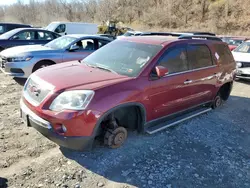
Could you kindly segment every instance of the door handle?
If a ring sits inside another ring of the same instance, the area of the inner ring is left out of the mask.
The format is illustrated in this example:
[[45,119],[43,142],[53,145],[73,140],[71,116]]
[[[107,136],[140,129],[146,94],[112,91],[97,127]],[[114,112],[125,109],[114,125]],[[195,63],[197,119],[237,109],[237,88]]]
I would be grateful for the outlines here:
[[188,80],[184,81],[184,83],[185,85],[190,84],[194,81],[191,80]]

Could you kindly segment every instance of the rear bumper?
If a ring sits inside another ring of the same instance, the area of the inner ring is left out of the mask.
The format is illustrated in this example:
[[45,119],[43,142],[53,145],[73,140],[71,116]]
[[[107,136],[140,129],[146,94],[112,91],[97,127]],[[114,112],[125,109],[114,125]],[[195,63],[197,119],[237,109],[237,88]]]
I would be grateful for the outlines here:
[[66,136],[60,135],[53,130],[53,128],[49,122],[43,119],[38,116],[33,112],[24,104],[22,100],[20,101],[21,111],[21,117],[27,120],[27,126],[30,126],[34,128],[38,131],[44,136],[48,138],[50,140],[61,146],[71,149],[83,151],[81,150],[89,150],[93,147],[92,146],[94,140],[93,137],[89,136],[75,136],[77,137],[70,136]]

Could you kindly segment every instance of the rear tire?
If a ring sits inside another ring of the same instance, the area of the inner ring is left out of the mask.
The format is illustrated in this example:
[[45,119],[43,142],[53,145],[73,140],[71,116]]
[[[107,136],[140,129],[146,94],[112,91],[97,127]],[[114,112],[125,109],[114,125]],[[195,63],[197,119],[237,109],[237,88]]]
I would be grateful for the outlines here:
[[34,67],[32,72],[34,72],[38,70],[39,69],[49,66],[55,64],[53,62],[47,61],[41,61],[37,63]]
[[223,99],[221,98],[220,91],[216,96],[213,102],[212,107],[214,109],[220,107],[222,105]]

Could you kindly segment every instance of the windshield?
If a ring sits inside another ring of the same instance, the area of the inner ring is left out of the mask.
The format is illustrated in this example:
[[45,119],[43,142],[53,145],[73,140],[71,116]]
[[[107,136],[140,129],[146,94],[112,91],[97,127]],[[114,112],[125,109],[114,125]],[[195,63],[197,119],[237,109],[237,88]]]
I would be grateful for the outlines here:
[[239,45],[244,41],[242,40],[236,40],[232,39],[227,42],[230,46],[231,45],[238,46]]
[[134,34],[135,33],[127,32],[123,35],[126,36],[133,36]]
[[115,40],[101,48],[84,59],[82,62],[90,66],[104,68],[113,72],[131,77],[136,77],[147,63],[161,50],[162,46],[158,45],[155,45],[140,43],[131,42],[119,40]]
[[18,29],[14,29],[12,30],[7,32],[1,35],[0,34],[0,39],[8,39],[14,35],[20,30]]
[[64,49],[68,46],[74,41],[76,40],[76,38],[67,36],[63,36],[63,37],[58,38],[54,40],[53,40],[45,45],[47,47],[54,49]]
[[235,52],[250,53],[250,42],[245,42],[243,43],[234,50],[234,52]]

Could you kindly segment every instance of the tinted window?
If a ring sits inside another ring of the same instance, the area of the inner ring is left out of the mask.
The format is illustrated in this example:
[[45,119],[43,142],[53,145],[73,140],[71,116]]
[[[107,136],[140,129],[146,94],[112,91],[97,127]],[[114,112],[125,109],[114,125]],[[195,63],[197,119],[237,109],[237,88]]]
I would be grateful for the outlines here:
[[35,40],[35,31],[25,31],[21,32],[17,34],[13,37],[15,37],[15,40]]
[[211,54],[210,50],[209,49],[206,45],[189,45],[187,50],[188,54],[188,58],[190,67],[190,69],[196,69],[206,67],[213,65]]
[[163,66],[167,68],[168,68],[170,75],[171,73],[175,73],[182,72],[188,70],[188,66],[187,59],[186,49],[183,47],[176,48],[178,47],[175,48],[167,52],[163,56],[160,61],[158,65]]
[[2,25],[0,25],[0,34],[4,33],[5,31],[6,26]]
[[109,41],[101,40],[99,40],[98,43],[98,47],[100,48],[109,43]]
[[54,38],[52,34],[48,32],[39,31],[37,32],[38,34],[38,40],[52,40]]
[[64,24],[60,24],[55,30],[55,32],[60,33],[64,33],[66,29],[66,25]]
[[227,45],[221,44],[216,44],[215,46],[214,44],[215,50],[215,56],[219,63],[224,64],[228,64],[235,61],[234,60],[234,59],[230,50]]

